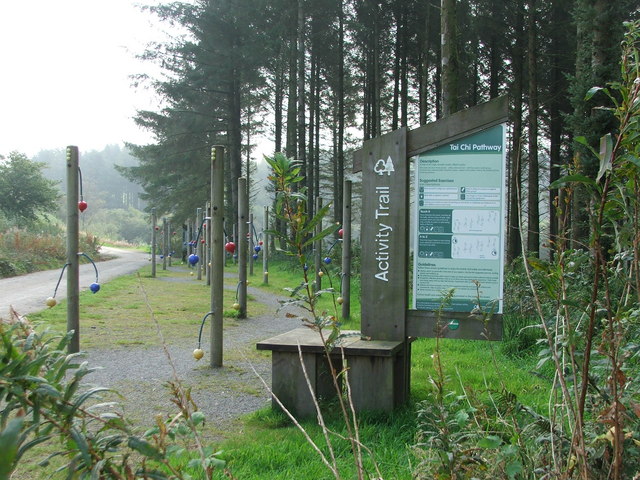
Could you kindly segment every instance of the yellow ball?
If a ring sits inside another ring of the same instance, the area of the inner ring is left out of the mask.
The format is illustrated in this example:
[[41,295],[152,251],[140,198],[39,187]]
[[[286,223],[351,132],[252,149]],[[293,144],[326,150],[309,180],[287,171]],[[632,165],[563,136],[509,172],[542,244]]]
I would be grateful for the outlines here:
[[343,297],[339,296],[338,298],[337,296],[336,302],[341,305],[344,301]]
[[325,272],[322,271],[318,272],[318,276],[321,277],[325,276],[324,275],[324,273]]
[[203,350],[198,348],[193,351],[193,356],[196,361],[200,360],[204,356],[204,352]]
[[234,303],[232,307],[236,310],[240,310],[241,306],[239,303]]
[[195,274],[193,272],[189,272],[190,276],[193,276]]
[[46,300],[46,305],[50,308],[54,307],[57,303],[56,299],[52,297],[48,297]]

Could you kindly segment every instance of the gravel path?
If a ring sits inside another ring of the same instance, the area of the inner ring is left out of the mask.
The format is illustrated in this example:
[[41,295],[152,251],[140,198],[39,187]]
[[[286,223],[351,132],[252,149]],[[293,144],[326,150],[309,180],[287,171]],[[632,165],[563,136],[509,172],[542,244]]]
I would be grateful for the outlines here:
[[[223,353],[223,368],[211,368],[208,363],[209,353],[208,328],[203,335],[203,347],[206,356],[198,363],[191,356],[197,341],[172,341],[171,337],[165,339],[175,371],[185,387],[191,388],[192,398],[214,428],[214,436],[221,437],[239,427],[238,417],[257,410],[270,403],[270,396],[253,370],[254,368],[269,385],[271,378],[271,357],[269,352],[257,352],[255,344],[259,341],[300,326],[300,321],[293,318],[287,318],[284,311],[277,312],[278,302],[276,297],[250,286],[247,291],[257,301],[267,305],[267,314],[246,319],[235,319],[224,326]],[[94,385],[113,388],[125,397],[117,400],[123,405],[127,417],[144,425],[150,425],[157,414],[169,415],[177,412],[171,403],[167,383],[174,379],[172,368],[163,347],[128,347],[115,350],[91,350],[84,354],[90,365],[103,367],[86,378]],[[163,281],[173,281],[164,277]]]
[[[26,315],[45,309],[45,300],[52,295],[60,277],[61,269],[56,269],[8,278],[0,279],[0,317],[8,317],[10,306],[22,315]],[[101,253],[115,257],[112,259],[98,263],[99,277],[99,282],[103,283],[117,277],[134,272],[148,263],[150,256],[142,252],[117,249],[102,246]],[[90,264],[81,264],[80,269],[79,285],[81,290],[87,290],[90,284],[96,280],[94,267]],[[57,299],[66,298],[67,282],[65,273],[57,292]]]

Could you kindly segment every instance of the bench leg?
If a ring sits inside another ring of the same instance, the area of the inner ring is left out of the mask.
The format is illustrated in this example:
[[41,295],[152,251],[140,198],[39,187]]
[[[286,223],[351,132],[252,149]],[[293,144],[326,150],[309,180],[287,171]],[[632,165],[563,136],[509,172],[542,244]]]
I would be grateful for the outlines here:
[[[316,412],[311,392],[300,363],[300,357],[298,353],[272,351],[272,394],[281,401],[285,408],[298,417],[304,417],[315,416]],[[317,396],[321,398],[329,398],[336,395],[326,358],[323,354],[303,353],[302,357],[308,377],[311,383],[311,387]],[[274,408],[280,408],[274,398],[272,404]]]

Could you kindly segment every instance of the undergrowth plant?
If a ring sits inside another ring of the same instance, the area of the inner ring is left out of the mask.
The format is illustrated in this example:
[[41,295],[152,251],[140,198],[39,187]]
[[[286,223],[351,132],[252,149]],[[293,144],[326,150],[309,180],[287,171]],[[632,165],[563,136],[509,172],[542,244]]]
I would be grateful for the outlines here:
[[155,427],[142,434],[137,433],[134,426],[121,414],[116,403],[101,401],[109,389],[87,386],[86,377],[94,370],[85,362],[80,362],[78,354],[66,354],[66,348],[73,332],[59,338],[40,332],[14,312],[10,320],[0,323],[0,480],[9,479],[24,457],[38,445],[45,444],[52,453],[40,461],[39,466],[50,467],[54,458],[59,466],[54,472],[65,472],[66,478],[83,479],[191,479],[195,473],[200,478],[211,478],[214,469],[223,465],[211,447],[203,445],[198,432],[204,421],[204,415],[195,408],[188,390],[184,389],[177,377],[169,385],[171,399],[178,409],[170,418],[156,417]]
[[[640,22],[626,23],[627,33],[622,44],[621,80],[606,87],[594,87],[587,94],[587,99],[597,95],[605,95],[613,106],[608,109],[618,122],[618,131],[601,137],[599,152],[592,149],[584,138],[576,138],[599,159],[600,167],[595,179],[571,172],[550,186],[563,188],[565,198],[570,199],[577,183],[588,190],[591,199],[589,251],[579,253],[569,249],[564,235],[556,243],[556,260],[548,264],[532,260],[524,264],[531,279],[531,267],[543,272],[543,286],[554,299],[554,311],[549,313],[536,289],[531,288],[547,344],[543,354],[554,366],[555,375],[549,417],[553,419],[551,432],[559,432],[559,439],[552,451],[552,471],[558,478],[605,479],[637,478],[640,474],[640,406],[637,402],[640,388],[631,380],[638,370],[636,337],[639,332],[640,295]],[[584,283],[580,283],[576,258],[582,258],[583,268],[591,273],[585,295]],[[566,223],[568,210],[558,205],[561,216]]]
[[[358,480],[364,479],[366,474],[363,461],[363,451],[368,451],[360,441],[357,421],[353,405],[350,401],[347,368],[338,371],[331,352],[339,347],[337,343],[341,336],[337,312],[336,293],[333,287],[326,289],[316,289],[312,279],[315,274],[309,266],[308,255],[314,243],[320,241],[333,233],[338,229],[337,225],[332,225],[315,234],[316,227],[321,225],[330,208],[330,204],[323,206],[312,216],[308,215],[308,201],[305,190],[299,183],[304,179],[301,175],[301,164],[277,152],[273,157],[264,157],[272,170],[269,178],[274,184],[276,193],[275,214],[287,227],[285,232],[275,230],[270,232],[279,240],[279,249],[296,260],[302,277],[301,283],[296,288],[288,288],[291,298],[283,303],[283,307],[294,306],[305,309],[308,315],[300,318],[304,324],[318,333],[322,342],[333,384],[336,391],[341,415],[347,431],[347,437],[354,460]],[[342,478],[340,473],[332,440],[333,433],[326,427],[320,406],[314,398],[318,421],[323,431],[327,451],[327,455],[317,446],[309,436],[305,435],[336,479]],[[332,295],[332,312],[318,309],[318,300],[323,295]],[[290,412],[285,411],[301,430],[306,433]],[[377,478],[381,478],[380,472],[374,462]],[[301,365],[304,370],[304,363],[300,357]],[[344,355],[341,363],[345,365]]]
[[[592,149],[583,138],[576,138],[599,159],[600,167],[596,179],[570,171],[549,187],[562,190],[557,207],[563,227],[553,246],[555,255],[550,262],[528,257],[522,264],[530,296],[516,306],[517,313],[535,318],[540,335],[538,368],[551,373],[548,410],[543,414],[519,403],[516,393],[488,389],[483,400],[463,385],[461,396],[445,386],[452,380],[444,376],[437,343],[430,400],[419,404],[420,435],[416,450],[421,461],[416,472],[417,478],[458,479],[560,479],[605,480],[640,479],[640,388],[634,380],[640,373],[640,345],[637,341],[640,331],[640,21],[626,24],[628,31],[622,46],[621,80],[604,87],[593,87],[586,96],[606,95],[612,107],[608,109],[618,122],[618,130],[601,138],[599,150]],[[568,209],[576,185],[588,189],[590,196],[591,235],[586,250],[572,250],[568,242]],[[525,327],[531,329],[532,323],[527,321]]]

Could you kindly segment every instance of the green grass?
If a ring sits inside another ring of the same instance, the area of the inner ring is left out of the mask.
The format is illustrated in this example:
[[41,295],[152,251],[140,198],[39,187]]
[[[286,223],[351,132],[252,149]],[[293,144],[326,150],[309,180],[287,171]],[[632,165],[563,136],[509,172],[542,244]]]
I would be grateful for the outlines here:
[[[154,280],[150,275],[150,267],[145,267],[137,274],[127,275],[105,284],[96,295],[87,290],[80,295],[80,349],[112,348],[116,346],[139,345],[151,346],[159,344],[156,328],[149,311],[150,307],[163,332],[174,340],[184,340],[196,337],[203,317],[210,309],[210,288],[204,280],[199,281],[192,277],[187,267],[179,267],[178,271],[158,269]],[[66,329],[66,302],[62,301],[55,307],[29,316],[31,321],[47,325],[54,332],[63,333]],[[225,289],[223,305],[227,324],[238,314],[231,308],[235,301],[235,290]],[[266,307],[248,298],[248,314],[256,316],[266,313]],[[234,285],[234,279],[226,279],[226,285]]]
[[[186,267],[175,272],[158,270],[156,279],[150,278],[149,266],[136,275],[129,275],[105,284],[98,294],[81,293],[81,348],[118,348],[124,346],[156,346],[159,341],[143,295],[143,289],[165,336],[185,340],[195,338],[203,315],[209,308],[209,287],[193,278]],[[226,439],[215,446],[222,451],[232,475],[240,479],[328,479],[333,477],[297,429],[280,413],[266,408],[237,423],[233,431],[219,432],[216,425],[207,424],[206,438],[220,438],[221,433]],[[461,394],[463,390],[489,405],[492,393],[505,389],[517,395],[519,401],[544,414],[551,384],[529,373],[534,369],[535,358],[512,360],[500,352],[499,343],[440,339],[440,355],[444,366],[448,390]],[[363,443],[373,451],[385,479],[410,479],[416,459],[412,457],[411,447],[415,442],[417,423],[415,411],[417,404],[427,398],[430,387],[429,377],[435,375],[432,356],[436,347],[435,339],[418,339],[412,345],[411,404],[390,414],[361,414],[359,423]],[[273,262],[270,268],[269,286],[260,286],[262,276],[261,271],[249,279],[252,285],[282,296],[284,288],[297,285],[302,277],[282,264]],[[29,318],[61,332],[66,329],[66,310],[62,304]],[[335,446],[343,478],[355,478],[353,461],[348,443],[335,438]],[[334,404],[326,406],[329,429],[345,434]],[[321,432],[313,420],[304,423],[305,428],[318,444],[324,445]],[[230,308],[235,300],[235,290],[225,290],[224,304],[230,317],[236,312]],[[264,306],[250,302],[248,308],[250,316],[267,312]],[[250,382],[242,385],[223,384],[205,388],[238,388],[254,391]],[[231,355],[266,355],[248,346],[245,352],[227,353]],[[332,302],[329,294],[322,301],[321,308],[331,308]],[[233,288],[237,280],[230,277],[225,283]],[[239,320],[226,317],[225,325],[233,324]],[[359,328],[359,321],[354,321],[346,328]],[[235,267],[230,264],[227,271],[234,271]],[[220,472],[216,478],[227,478]],[[354,312],[360,313],[354,302]],[[256,379],[255,388],[260,388]]]
[[[334,477],[323,464],[319,456],[282,414],[268,410],[262,410],[251,416],[245,424],[245,434],[225,442],[222,456],[228,463],[228,468],[235,477],[241,479],[266,479],[274,480],[283,479],[330,479]],[[410,409],[402,409],[388,415],[362,415],[359,429],[363,443],[374,451],[376,460],[385,478],[394,479],[411,479],[411,457],[407,446],[413,442],[414,424],[414,415]],[[338,464],[343,478],[356,478],[353,458],[350,454],[350,446],[348,442],[334,437],[332,442],[338,458]],[[328,405],[327,425],[331,430],[341,435],[347,435],[335,411],[335,405]],[[312,422],[304,422],[303,427],[326,455],[327,451],[320,428]],[[371,460],[367,459],[364,464],[373,477],[374,472]],[[221,479],[225,478],[221,471],[214,478]]]
[[[360,326],[360,305],[359,301],[360,291],[360,285],[359,276],[353,275],[351,281],[351,315],[349,319],[341,319],[341,306],[333,302],[340,294],[341,287],[340,274],[340,267],[331,264],[323,267],[325,274],[322,278],[322,289],[334,288],[335,292],[335,297],[328,293],[322,295],[318,304],[318,313],[325,311],[331,315],[335,315],[341,320],[342,328],[359,330]],[[260,272],[259,283],[254,284],[278,295],[289,295],[285,288],[293,288],[301,284],[303,280],[303,275],[301,269],[291,261],[271,261],[269,267],[269,278],[268,285],[262,284],[262,272]]]
[[[291,478],[310,479],[328,479],[333,477],[296,428],[281,414],[268,409],[248,417],[240,434],[235,435],[220,445],[232,474],[241,479],[287,479]],[[535,363],[533,359],[513,361],[499,353],[499,344],[480,341],[445,340],[440,342],[440,352],[447,380],[447,390],[461,394],[465,392],[487,404],[504,389],[516,395],[520,402],[544,414],[551,385],[529,373]],[[436,347],[436,339],[417,339],[412,346],[412,373],[411,400],[409,405],[391,414],[360,414],[360,429],[363,443],[373,451],[384,478],[401,479],[412,479],[412,466],[416,461],[409,448],[416,442],[417,424],[415,410],[419,402],[426,399],[429,388],[429,376],[435,376],[432,356]],[[344,441],[335,439],[335,447],[340,454],[339,461],[344,478],[356,478],[348,446]],[[337,415],[335,405],[328,405],[329,429],[344,435],[343,426]],[[323,445],[321,431],[314,421],[306,421],[303,426],[317,443]],[[221,473],[217,478],[224,478]]]

